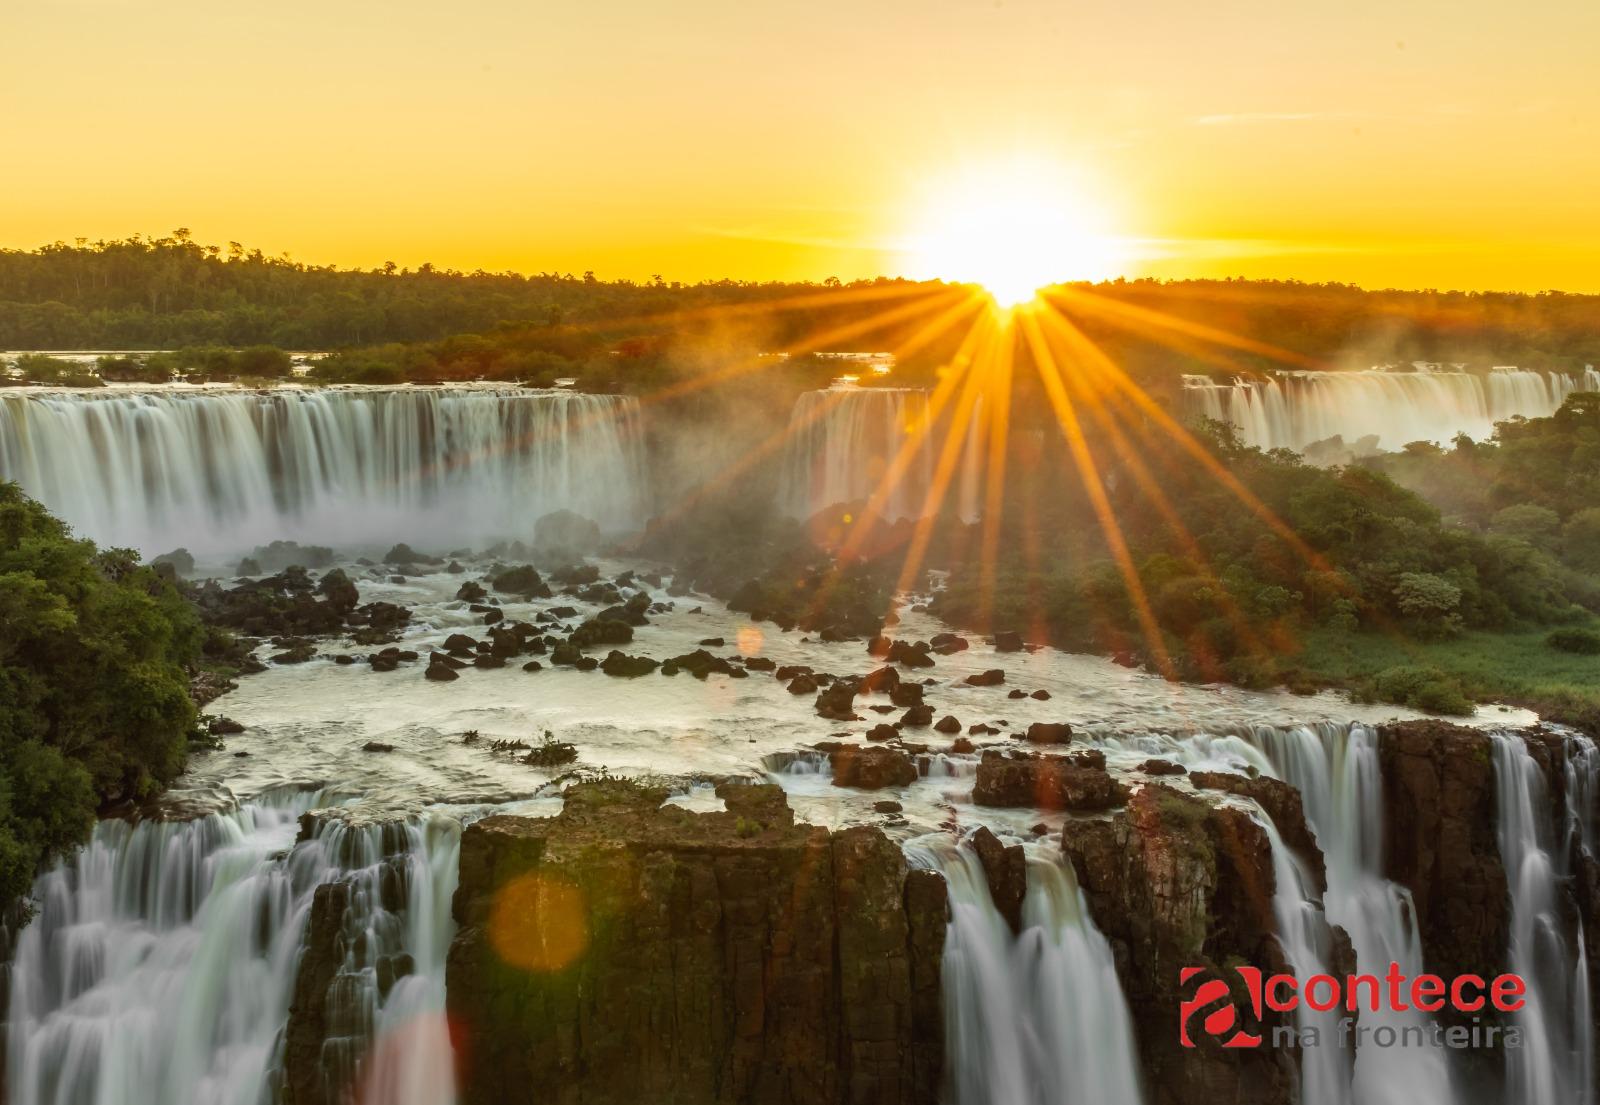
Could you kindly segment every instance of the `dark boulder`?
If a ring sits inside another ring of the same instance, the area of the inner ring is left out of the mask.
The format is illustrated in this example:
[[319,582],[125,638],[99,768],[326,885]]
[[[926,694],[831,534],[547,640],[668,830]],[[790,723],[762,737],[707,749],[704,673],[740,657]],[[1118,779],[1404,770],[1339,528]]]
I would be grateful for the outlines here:
[[831,746],[828,754],[835,786],[863,789],[876,789],[908,786],[918,778],[918,771],[910,756],[902,750],[884,747],[863,747],[851,745]]
[[964,681],[968,685],[979,687],[999,686],[1005,682],[1005,672],[1001,669],[990,669],[981,673],[977,673],[967,676]]
[[977,829],[968,839],[982,865],[993,902],[997,910],[1007,921],[1014,932],[1021,930],[1021,911],[1027,888],[1026,855],[1021,845],[1004,845],[986,825]]
[[1128,792],[1105,769],[1103,756],[1052,756],[1015,752],[1009,755],[998,751],[987,751],[980,760],[973,791],[972,802],[982,806],[1088,812],[1108,809],[1123,804]]
[[1071,742],[1073,734],[1071,725],[1067,723],[1051,723],[1035,722],[1030,725],[1024,737],[1027,741],[1034,744],[1063,745]]
[[946,715],[937,722],[934,727],[938,732],[949,734],[961,733],[962,727],[961,723],[952,715]]
[[600,664],[600,670],[610,677],[636,677],[650,674],[659,666],[659,662],[651,658],[642,656],[630,656],[613,649]]

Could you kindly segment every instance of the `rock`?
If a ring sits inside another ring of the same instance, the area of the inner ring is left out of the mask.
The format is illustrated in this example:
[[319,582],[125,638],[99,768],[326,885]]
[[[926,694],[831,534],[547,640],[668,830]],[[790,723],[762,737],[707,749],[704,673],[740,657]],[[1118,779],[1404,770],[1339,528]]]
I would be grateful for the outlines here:
[[211,735],[218,736],[232,735],[244,732],[247,727],[227,717],[218,716],[210,719],[207,726],[207,730]]
[[187,549],[181,547],[157,556],[150,561],[151,565],[157,567],[168,566],[177,578],[188,578],[193,576],[195,571],[195,564],[194,559]]
[[1020,689],[1013,689],[1008,692],[1007,697],[1009,699],[1023,699],[1027,697],[1027,692]]
[[393,745],[377,741],[368,741],[362,747],[362,752],[373,753],[390,753],[396,749]]
[[817,682],[810,674],[801,672],[794,677],[789,683],[787,688],[790,693],[796,695],[814,694],[818,688]]
[[700,640],[699,645],[705,647],[724,647],[726,643],[724,638],[720,637],[712,637]]
[[1026,869],[1026,855],[1021,845],[1004,845],[987,826],[975,830],[968,839],[981,862],[995,907],[1011,926],[1013,932],[1021,932],[1021,911],[1027,888]]
[[903,808],[900,802],[892,800],[877,801],[872,805],[875,812],[887,814],[897,814],[902,812]]
[[332,548],[321,546],[304,546],[294,541],[276,540],[267,545],[257,547],[249,558],[257,562],[265,572],[278,572],[293,566],[311,569],[327,567],[335,561]]
[[618,677],[636,677],[651,674],[659,665],[658,661],[648,657],[638,656],[630,656],[613,649],[600,664],[600,669],[609,676]]
[[359,604],[359,590],[342,569],[334,568],[325,573],[317,585],[318,592],[322,595],[328,606],[342,617],[346,617],[356,610]]
[[815,709],[818,715],[831,720],[846,721],[858,720],[854,710],[854,700],[857,688],[853,682],[840,680],[820,692],[815,702]]
[[875,694],[890,693],[900,685],[900,675],[897,669],[890,667],[882,667],[870,672],[860,680],[858,693],[865,694]]
[[316,654],[315,646],[308,642],[296,644],[269,658],[271,663],[282,665],[289,665],[307,662],[314,658]]
[[553,593],[538,571],[531,564],[503,570],[492,577],[491,584],[495,591],[514,595],[524,599],[539,598],[551,598]]
[[1322,853],[1305,817],[1301,795],[1293,786],[1272,777],[1196,770],[1188,773],[1189,782],[1198,789],[1218,790],[1255,800],[1271,818],[1285,844],[1296,851],[1305,863],[1315,882],[1315,888],[1319,893],[1326,889],[1326,880]]
[[581,649],[607,645],[614,645],[631,643],[634,637],[633,628],[626,621],[604,618],[592,618],[581,623],[571,634],[569,640],[576,647]]
[[951,715],[946,715],[937,722],[934,726],[936,731],[947,734],[952,734],[961,732],[962,726],[958,719]]
[[967,731],[969,735],[997,735],[1000,731],[998,728],[984,723],[974,723],[968,727]]
[[1172,761],[1163,759],[1151,759],[1145,761],[1138,766],[1137,770],[1148,775],[1157,776],[1172,776],[1183,775],[1187,773],[1187,769],[1182,765]]
[[352,888],[349,882],[337,881],[317,885],[301,945],[287,1020],[283,1034],[283,1072],[285,1105],[339,1105],[347,1093],[338,1071],[325,1062],[325,1043],[330,1034],[328,995],[345,961],[344,918],[350,907]]
[[245,556],[238,564],[235,574],[242,577],[247,576],[258,576],[263,574],[261,565],[254,559]]
[[472,661],[473,665],[481,669],[495,669],[504,668],[507,662],[505,657],[491,652],[477,654]]
[[1127,801],[1127,790],[1106,772],[1103,755],[1079,755],[1065,756],[987,751],[979,763],[972,796],[973,803],[984,806],[1089,812],[1110,809]]
[[460,678],[456,669],[456,664],[449,662],[447,658],[437,652],[430,655],[430,661],[424,673],[424,677],[428,680],[446,682]]
[[925,668],[934,666],[935,662],[929,652],[929,646],[923,641],[914,645],[901,641],[894,641],[885,657],[888,662],[914,668]]
[[570,556],[583,556],[598,550],[602,541],[599,525],[589,519],[568,510],[559,510],[541,516],[534,524],[534,545],[547,553],[558,553]]
[[834,786],[868,789],[908,786],[918,778],[918,770],[911,757],[902,750],[883,747],[868,747],[840,744],[827,745]]
[[1426,720],[1385,725],[1379,732],[1379,756],[1382,776],[1385,874],[1411,891],[1428,971],[1450,977],[1470,972],[1490,977],[1505,971],[1510,919],[1507,880],[1496,838],[1496,782],[1489,736],[1481,731],[1438,721]]
[[488,593],[480,583],[468,580],[462,583],[455,595],[456,600],[472,603],[483,603],[488,597]]
[[452,633],[445,640],[443,644],[446,651],[466,650],[470,651],[475,649],[478,642],[473,638],[464,634]]
[[417,552],[405,543],[400,543],[393,546],[383,558],[383,562],[387,564],[408,566],[421,565],[436,565],[444,563],[444,558]]
[[928,705],[916,705],[908,708],[902,716],[901,726],[911,728],[924,728],[933,724],[933,714],[932,707]]
[[886,723],[880,723],[871,727],[866,736],[866,740],[877,742],[892,740],[898,736],[899,732],[894,725]]
[[457,1052],[461,1105],[665,1102],[898,1105],[935,1105],[943,1065],[937,979],[948,907],[937,874],[909,871],[898,847],[875,828],[859,826],[836,832],[795,823],[778,787],[719,785],[727,811],[701,814],[661,804],[667,792],[604,780],[569,787],[563,812],[555,818],[487,817],[464,830],[446,983],[447,1015],[473,1045]]
[[1029,725],[1024,739],[1033,744],[1062,745],[1070,743],[1073,735],[1072,726],[1067,723],[1050,723],[1036,722]]
[[1001,631],[994,634],[994,647],[997,652],[1015,652],[1022,651],[1025,646],[1020,633],[1013,631]]
[[984,672],[967,676],[964,682],[969,685],[979,687],[997,686],[1003,684],[1005,679],[1005,672],[1000,669],[990,669]]
[[[965,737],[959,737],[952,743],[949,751],[953,754],[972,754],[975,750],[975,745],[971,740]],[[956,727],[959,729],[959,722]]]
[[535,673],[543,670],[543,664],[536,660],[525,663],[522,667],[523,672]]
[[1047,691],[1043,689],[1038,689],[1030,693],[1029,697],[1035,700],[1043,701],[1047,701],[1052,698],[1051,694]]
[[969,642],[963,637],[950,633],[941,633],[933,636],[930,642],[933,651],[942,655],[949,655],[969,649]]
[[745,659],[745,665],[748,670],[756,671],[771,672],[776,669],[776,662],[768,658],[757,656],[750,656]]
[[[1206,976],[1237,982],[1232,965],[1241,962],[1268,968],[1280,960],[1272,905],[1275,883],[1270,846],[1265,830],[1240,809],[1218,808],[1152,780],[1130,796],[1125,807],[1107,817],[1068,820],[1061,834],[1062,849],[1072,862],[1096,922],[1115,949],[1118,972],[1133,1019],[1151,1102],[1288,1103],[1297,1092],[1297,1071],[1287,1055],[1274,1048],[1224,1049],[1206,1038],[1198,1048],[1183,1048],[1176,1032],[1175,1010],[1199,982],[1180,983],[1183,968],[1200,967]],[[1272,1025],[1290,1023],[1269,1012],[1267,1025],[1257,1025],[1245,1002],[1238,1002],[1242,1028],[1270,1033]]]
[[898,683],[890,692],[891,703],[895,706],[905,708],[922,705],[924,700],[924,688],[921,684],[913,683]]

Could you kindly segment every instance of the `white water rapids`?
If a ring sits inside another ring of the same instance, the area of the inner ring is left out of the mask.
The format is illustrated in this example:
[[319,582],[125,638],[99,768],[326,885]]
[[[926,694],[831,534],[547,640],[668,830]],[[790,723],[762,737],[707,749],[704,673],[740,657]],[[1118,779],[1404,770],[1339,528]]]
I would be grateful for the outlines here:
[[536,518],[560,509],[575,511],[611,531],[632,530],[644,522],[644,463],[637,401],[627,397],[501,387],[167,389],[71,391],[20,389],[0,396],[0,479],[14,480],[82,534],[104,545],[129,545],[152,557],[182,544],[197,553],[241,553],[279,538],[336,545],[414,542],[445,532],[455,544],[530,536]]
[[1238,379],[1233,384],[1218,384],[1206,377],[1186,377],[1183,394],[1193,411],[1208,418],[1236,425],[1246,445],[1297,450],[1338,435],[1349,445],[1374,434],[1379,448],[1392,451],[1419,440],[1447,443],[1459,432],[1481,441],[1489,437],[1496,422],[1519,416],[1530,418],[1552,415],[1570,393],[1600,390],[1600,372],[1591,367],[1577,375],[1498,368],[1484,375],[1460,371],[1287,371],[1265,380]]

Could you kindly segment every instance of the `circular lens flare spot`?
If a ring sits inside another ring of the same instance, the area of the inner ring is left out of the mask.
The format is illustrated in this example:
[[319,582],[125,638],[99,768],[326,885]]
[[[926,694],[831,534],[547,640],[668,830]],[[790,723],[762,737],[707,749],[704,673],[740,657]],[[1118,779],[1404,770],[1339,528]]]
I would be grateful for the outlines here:
[[764,643],[764,633],[759,627],[752,625],[742,625],[737,632],[737,647],[742,656],[750,656],[758,654]]
[[562,969],[578,958],[587,947],[588,935],[584,896],[581,890],[562,879],[537,872],[530,872],[506,882],[496,894],[489,921],[490,941],[497,954],[509,965],[530,971],[550,972]]

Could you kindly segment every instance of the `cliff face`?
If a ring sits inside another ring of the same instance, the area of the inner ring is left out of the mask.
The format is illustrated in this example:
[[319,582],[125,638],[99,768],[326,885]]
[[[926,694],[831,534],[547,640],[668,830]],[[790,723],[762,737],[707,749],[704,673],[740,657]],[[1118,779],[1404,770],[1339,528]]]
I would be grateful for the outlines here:
[[938,979],[947,915],[943,881],[908,871],[899,849],[874,829],[828,830],[796,824],[778,787],[723,786],[726,813],[694,813],[661,804],[663,792],[609,781],[571,788],[557,819],[488,818],[464,833],[454,913],[460,929],[450,951],[447,979],[449,1014],[458,1039],[463,1105],[671,1102],[876,1103],[933,1105],[943,1064]]
[[1381,730],[1380,754],[1385,818],[1385,866],[1388,877],[1411,890],[1428,970],[1448,977],[1472,971],[1488,977],[1504,971],[1509,927],[1509,893],[1496,835],[1496,783],[1489,736],[1481,732],[1445,722],[1419,721],[1388,725]]
[[1150,1100],[1156,1105],[1202,1101],[1259,1105],[1291,1101],[1294,1075],[1287,1056],[1267,1049],[1225,1049],[1201,1033],[1195,1049],[1179,1044],[1179,1007],[1186,990],[1179,982],[1182,967],[1208,967],[1232,984],[1237,976],[1220,968],[1234,961],[1272,967],[1281,959],[1272,936],[1274,876],[1269,841],[1259,825],[1239,809],[1216,807],[1155,782],[1134,793],[1126,807],[1105,820],[1068,821],[1061,841],[1090,900],[1096,922],[1117,949],[1118,969],[1133,1016]]

